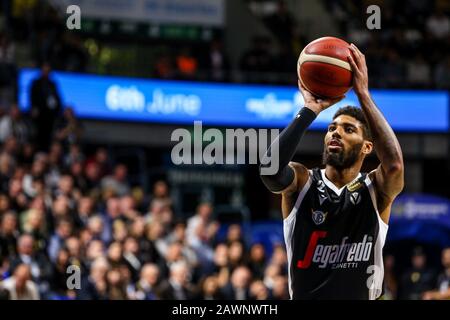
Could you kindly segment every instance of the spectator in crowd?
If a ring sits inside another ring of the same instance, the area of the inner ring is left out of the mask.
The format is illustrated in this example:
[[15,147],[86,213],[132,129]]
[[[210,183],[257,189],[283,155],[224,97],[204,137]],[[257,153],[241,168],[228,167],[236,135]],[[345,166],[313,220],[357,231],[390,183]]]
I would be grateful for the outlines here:
[[69,255],[69,260],[71,265],[77,266],[81,269],[82,273],[86,271],[86,265],[84,259],[85,257],[83,256],[84,252],[81,252],[84,248],[79,237],[74,235],[66,239],[64,247],[68,251]]
[[406,300],[420,300],[423,293],[432,289],[436,281],[434,272],[427,267],[427,257],[425,253],[422,248],[419,247],[414,250],[411,260],[412,268],[406,271],[403,275],[401,279],[399,294],[399,299]]
[[62,118],[58,119],[55,125],[56,129],[55,137],[59,141],[66,146],[73,144],[78,144],[80,141],[82,133],[82,126],[80,122],[76,117],[73,108],[67,106],[64,110]]
[[230,281],[228,283],[223,289],[224,294],[226,299],[231,300],[246,300],[250,299],[250,293],[249,288],[252,278],[251,271],[245,266],[240,266],[235,268],[231,275]]
[[14,300],[39,300],[40,296],[37,285],[31,279],[31,275],[30,266],[23,264],[19,264],[16,268],[12,277],[9,278],[0,283],[0,287],[2,287],[8,291],[9,299]]
[[17,252],[16,250],[19,233],[16,214],[12,211],[7,211],[0,215],[0,269],[1,273],[5,272],[7,267],[9,267],[8,263],[10,258],[15,256]]
[[69,150],[68,154],[63,158],[65,168],[70,168],[70,167],[73,163],[80,162],[84,162],[85,158],[85,157],[81,149],[81,146],[77,144],[70,144],[68,148]]
[[287,270],[287,256],[286,251],[284,245],[280,243],[275,243],[273,251],[272,256],[269,263],[277,265],[282,270]]
[[64,151],[62,146],[59,142],[53,141],[50,147],[50,150],[48,154],[44,153],[43,152],[39,153],[39,160],[42,161],[42,165],[44,170],[45,177],[48,188],[52,193],[58,188],[59,181],[61,177],[64,163],[63,164]]
[[408,63],[407,72],[407,77],[410,84],[415,87],[420,88],[425,88],[429,86],[431,81],[431,71],[430,67],[424,59],[419,53],[412,61]]
[[138,281],[139,271],[141,270],[143,263],[139,255],[139,244],[137,240],[132,236],[128,236],[124,241],[123,251],[123,255],[124,261],[131,272],[131,276],[134,281]]
[[139,280],[136,284],[135,299],[140,300],[158,300],[158,296],[156,290],[159,284],[159,269],[157,265],[151,263],[147,263],[142,267]]
[[391,254],[387,254],[384,258],[384,267],[385,271],[384,280],[385,278],[384,285],[384,292],[383,299],[388,300],[396,300],[398,293],[398,283],[397,278],[395,272],[395,256]]
[[202,59],[203,63],[202,70],[208,70],[211,80],[223,82],[228,80],[229,76],[230,64],[227,56],[223,48],[223,44],[220,39],[216,39],[211,42],[211,44],[206,56]]
[[[162,257],[163,255],[164,259],[164,265],[162,265],[161,269],[161,273],[165,278],[170,275],[171,266],[176,263],[180,261],[182,261],[187,264],[190,272],[190,276],[192,276],[192,266],[188,265],[188,262],[187,262],[183,252],[183,246],[181,242],[175,242],[171,244],[170,244],[167,249],[166,251],[159,251]],[[158,248],[158,243],[156,245]]]
[[178,77],[182,79],[194,79],[196,75],[199,65],[197,58],[192,54],[190,47],[183,47],[176,58],[176,62]]
[[94,163],[98,171],[98,178],[102,178],[108,175],[112,172],[111,160],[107,149],[103,147],[99,147],[92,156],[88,157],[85,164],[87,168],[90,164]]
[[48,248],[48,255],[50,259],[54,262],[57,258],[61,248],[63,247],[66,240],[71,236],[73,227],[70,221],[66,219],[62,219],[57,222],[56,229],[56,233],[51,236]]
[[87,182],[87,188],[92,192],[97,194],[100,193],[100,183],[101,179],[100,168],[99,164],[96,162],[89,162],[85,167],[85,175]]
[[423,295],[423,300],[446,300],[450,299],[450,247],[446,247],[442,252],[442,258],[441,258],[443,269],[442,273],[438,276],[437,285],[435,290],[426,291]]
[[196,294],[195,290],[189,282],[190,272],[188,265],[184,260],[180,260],[170,266],[170,275],[168,281],[162,283],[159,289],[159,297],[164,300],[191,300],[195,298]]
[[25,210],[26,210],[28,201],[26,194],[24,192],[22,183],[21,179],[17,178],[14,178],[9,180],[9,186],[8,195],[10,199],[11,209],[17,212],[21,212]]
[[431,34],[431,36],[439,40],[449,39],[448,38],[450,35],[450,20],[448,16],[444,12],[442,9],[438,8],[435,13],[428,18],[426,22],[427,31]]
[[257,279],[263,279],[264,275],[264,271],[266,266],[266,255],[264,246],[260,243],[256,243],[252,245],[250,249],[249,266],[252,272],[254,277]]
[[220,243],[215,247],[213,260],[214,266],[214,272],[217,276],[218,283],[220,287],[224,287],[228,283],[231,272],[230,271],[228,253],[228,247],[225,243]]
[[106,275],[110,267],[107,261],[104,257],[100,256],[95,259],[90,267],[90,271],[89,276],[82,279],[81,285],[81,289],[76,291],[77,295],[77,299],[84,300],[107,300],[107,288]]
[[120,202],[119,198],[114,196],[106,200],[106,211],[103,217],[103,221],[105,225],[104,229],[103,227],[102,239],[105,243],[109,243],[113,238],[113,227],[115,222],[122,219],[122,214],[120,208]]
[[152,200],[160,200],[167,205],[171,205],[171,201],[169,192],[169,188],[167,184],[164,180],[159,180],[154,183],[153,188],[152,196]]
[[244,247],[245,247],[245,242],[241,225],[236,223],[229,225],[226,236],[226,241],[228,245],[229,245],[234,242],[241,242]]
[[78,205],[77,210],[80,226],[86,226],[89,220],[89,218],[95,214],[94,209],[94,201],[91,197],[85,196],[83,196],[78,200],[77,205]]
[[107,300],[127,300],[128,298],[126,287],[126,284],[123,277],[121,271],[120,273],[120,268],[114,268],[108,270],[106,275],[107,295]]
[[256,280],[251,283],[250,288],[250,296],[252,300],[271,300],[272,298],[269,290],[268,289],[261,280]]
[[70,265],[70,256],[69,252],[66,248],[62,247],[58,250],[52,269],[52,273],[51,275],[50,288],[51,292],[50,297],[54,299],[58,299],[62,297],[67,297],[70,295],[69,292],[70,291],[68,287],[67,282],[69,274],[67,272]]
[[[15,166],[15,162],[13,157],[9,154],[5,152],[1,152],[3,153],[0,153],[0,186],[1,190],[0,191],[5,193],[8,192],[9,186],[9,182],[14,172]],[[9,205],[9,198],[6,194],[5,196],[5,200],[3,201],[8,201],[8,207]]]
[[285,276],[279,275],[281,276],[276,276],[273,278],[271,292],[272,298],[275,300],[289,300],[290,298],[288,292],[288,280],[286,276]]
[[199,298],[201,300],[222,300],[225,298],[221,291],[219,284],[219,282],[217,276],[213,275],[205,277],[200,284],[201,292]]
[[82,194],[86,194],[88,191],[88,182],[86,177],[85,176],[83,168],[83,161],[79,160],[75,160],[77,161],[72,162],[70,166],[69,172],[73,179],[74,187],[77,190]]
[[10,273],[13,274],[18,265],[24,264],[30,267],[30,271],[32,279],[35,282],[39,289],[39,293],[45,296],[48,293],[50,276],[52,271],[51,269],[51,265],[44,254],[36,251],[35,247],[35,242],[32,236],[27,234],[23,234],[18,240],[17,247],[17,257],[11,260],[10,267]]
[[[106,254],[105,253],[105,248],[106,246],[103,241],[102,241],[98,239],[92,239],[87,243],[86,250],[86,262],[88,269],[92,269],[92,264],[99,258],[105,258]],[[107,264],[107,265],[109,269],[109,264]]]
[[197,208],[195,215],[188,219],[187,224],[187,228],[186,233],[187,241],[191,246],[195,248],[200,246],[204,243],[211,244],[215,237],[217,233],[219,228],[219,224],[213,220],[213,207],[208,203],[201,203]]
[[18,143],[23,144],[29,141],[30,135],[30,130],[28,125],[23,119],[20,110],[18,106],[14,104],[9,110],[9,114],[2,117],[0,121],[0,143],[4,142],[7,138],[12,136],[17,139]]
[[54,128],[58,117],[61,111],[61,100],[59,92],[55,82],[50,77],[51,68],[49,63],[44,63],[41,69],[41,73],[40,77],[34,80],[31,85],[30,100],[32,111],[32,115],[37,134],[37,144],[41,150],[48,150]]
[[[10,206],[9,199],[6,194],[2,193],[0,193],[0,216],[7,212],[9,210]],[[0,162],[0,171],[3,171],[3,169],[1,169],[3,165],[1,159]],[[6,171],[8,171],[7,169]]]
[[233,242],[229,244],[228,253],[228,260],[229,264],[228,264],[232,272],[235,268],[236,268],[242,265],[247,265],[248,261],[247,262],[247,257],[245,254],[244,246],[243,246],[242,242],[238,241],[233,241]]
[[104,177],[101,182],[101,185],[103,190],[107,189],[111,190],[118,196],[124,196],[130,192],[130,187],[127,180],[128,171],[127,167],[123,164],[119,164],[114,167],[113,174],[109,176]]
[[[25,212],[27,213],[21,213],[24,220],[22,224],[22,230],[33,237],[34,241],[34,246],[35,250],[44,254],[48,244],[48,236],[45,218],[44,211],[39,208],[31,208]],[[35,200],[40,198],[35,198],[34,203],[39,203],[39,200]]]
[[[184,222],[179,221],[174,224],[172,230],[162,241],[158,241],[159,252],[167,252],[169,246],[174,243],[178,243],[182,245],[182,254],[188,264],[194,269],[198,267],[201,268],[197,271],[201,274],[210,273],[212,266],[212,257],[206,257],[200,254],[186,242],[186,226]],[[200,261],[198,260],[200,255]]]
[[275,283],[275,279],[279,276],[281,275],[281,270],[280,266],[274,263],[269,263],[265,270],[263,281],[267,288],[272,289],[273,289]]

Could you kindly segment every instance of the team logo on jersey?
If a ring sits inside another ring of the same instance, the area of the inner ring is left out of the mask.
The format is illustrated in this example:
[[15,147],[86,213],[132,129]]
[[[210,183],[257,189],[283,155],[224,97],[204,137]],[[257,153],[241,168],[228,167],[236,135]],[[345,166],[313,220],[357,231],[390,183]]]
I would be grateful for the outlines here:
[[319,180],[317,184],[317,188],[320,193],[325,193],[325,183],[321,180]]
[[328,213],[325,213],[321,211],[313,211],[312,214],[312,218],[315,224],[318,225],[322,224],[325,220]]
[[361,197],[360,193],[356,192],[354,192],[350,194],[350,200],[353,205],[357,205],[361,201]]
[[350,183],[347,187],[347,189],[351,192],[353,192],[360,188],[362,185],[362,183],[358,180],[360,179],[356,180]]
[[325,187],[326,187],[323,181],[321,180],[319,180],[317,184],[317,188],[318,192],[319,200],[320,205],[324,204],[323,203],[327,198],[325,191]]

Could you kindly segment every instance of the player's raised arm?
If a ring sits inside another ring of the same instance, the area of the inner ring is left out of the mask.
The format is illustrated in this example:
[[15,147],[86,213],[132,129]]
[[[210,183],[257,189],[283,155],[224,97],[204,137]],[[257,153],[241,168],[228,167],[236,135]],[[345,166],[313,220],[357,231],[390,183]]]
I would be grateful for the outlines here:
[[[274,141],[265,154],[260,167],[260,173],[262,181],[271,192],[278,193],[292,193],[303,187],[308,178],[308,172],[306,168],[299,164],[289,164],[293,157],[300,141],[306,130],[320,112],[341,100],[343,97],[332,99],[319,99],[306,90],[299,80],[299,88],[304,98],[305,103],[305,107],[301,109],[293,121],[280,134]],[[278,165],[275,174],[265,174],[264,169],[271,164],[269,159],[278,159]],[[278,152],[278,157],[273,156],[273,152]]]
[[377,203],[379,212],[383,221],[387,223],[389,219],[390,207],[395,197],[402,191],[404,184],[404,168],[402,152],[400,145],[392,129],[384,117],[371,98],[368,87],[368,72],[365,57],[353,43],[350,47],[352,54],[349,58],[353,73],[353,87],[356,94],[367,119],[372,135],[376,153],[381,163],[377,169],[371,174],[375,181],[377,193]]

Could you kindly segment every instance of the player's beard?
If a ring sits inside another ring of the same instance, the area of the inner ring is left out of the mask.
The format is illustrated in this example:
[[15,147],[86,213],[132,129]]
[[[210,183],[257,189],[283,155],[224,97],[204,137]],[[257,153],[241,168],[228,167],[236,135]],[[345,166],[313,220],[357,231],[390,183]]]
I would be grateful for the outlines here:
[[348,168],[354,165],[358,159],[363,143],[357,143],[352,146],[348,151],[343,148],[338,152],[330,152],[326,145],[323,153],[323,165],[329,165],[335,168],[340,170]]

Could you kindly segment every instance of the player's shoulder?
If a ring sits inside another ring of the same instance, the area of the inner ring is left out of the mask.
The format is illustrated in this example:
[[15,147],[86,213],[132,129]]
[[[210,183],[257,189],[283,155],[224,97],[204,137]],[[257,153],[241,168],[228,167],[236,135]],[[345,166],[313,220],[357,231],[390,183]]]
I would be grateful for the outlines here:
[[308,170],[308,168],[304,165],[298,162],[290,161],[289,163],[289,167],[290,166],[295,169],[298,168],[302,170],[304,169]]
[[317,171],[320,171],[320,168],[316,167],[312,168],[309,168],[303,164],[298,162],[290,161],[289,164],[289,166],[293,168],[294,170],[298,170],[302,171],[306,173],[306,172],[310,174],[311,174]]

